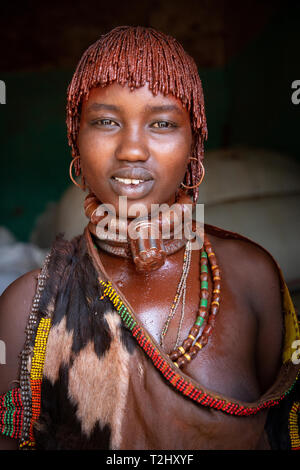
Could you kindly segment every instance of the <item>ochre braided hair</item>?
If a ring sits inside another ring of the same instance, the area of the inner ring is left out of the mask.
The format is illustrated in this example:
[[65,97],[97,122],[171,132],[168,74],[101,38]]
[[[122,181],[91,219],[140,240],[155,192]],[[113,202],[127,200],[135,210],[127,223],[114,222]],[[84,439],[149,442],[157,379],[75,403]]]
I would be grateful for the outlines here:
[[[193,158],[190,162],[183,183],[189,186],[195,186],[201,177],[201,167],[199,162],[203,160],[204,152],[204,142],[207,137],[207,129],[202,86],[194,60],[187,54],[177,40],[151,28],[128,26],[121,26],[102,36],[85,51],[81,58],[68,88],[67,99],[67,116],[68,142],[72,149],[72,157],[74,158],[79,155],[77,140],[79,130],[81,106],[83,99],[88,99],[90,89],[99,86],[104,87],[116,82],[122,86],[126,85],[132,89],[142,87],[147,83],[149,88],[155,96],[159,91],[165,95],[171,94],[180,100],[190,113],[193,136]],[[76,176],[80,175],[80,158],[74,162]],[[191,191],[195,203],[198,197],[198,187]]]

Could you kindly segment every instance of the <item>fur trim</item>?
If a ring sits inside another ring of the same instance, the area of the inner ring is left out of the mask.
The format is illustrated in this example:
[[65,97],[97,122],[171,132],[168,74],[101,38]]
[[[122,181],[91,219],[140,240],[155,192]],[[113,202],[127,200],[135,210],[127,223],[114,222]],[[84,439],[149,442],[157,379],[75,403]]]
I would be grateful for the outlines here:
[[46,353],[44,367],[44,375],[52,384],[59,379],[59,371],[61,367],[69,365],[71,356],[71,349],[73,341],[73,332],[67,331],[66,326],[66,317],[63,318],[60,323],[51,328],[48,337]]
[[127,397],[129,374],[128,368],[129,354],[124,347],[121,341],[120,332],[120,320],[117,314],[112,312],[105,315],[111,332],[112,339],[109,350],[100,358],[95,353],[94,345],[91,341],[80,352],[75,358],[69,372],[69,396],[71,401],[77,408],[76,414],[81,424],[83,433],[89,436],[96,423],[99,422],[103,425],[109,424],[111,429],[111,447],[116,450],[120,444],[121,436],[121,425]]

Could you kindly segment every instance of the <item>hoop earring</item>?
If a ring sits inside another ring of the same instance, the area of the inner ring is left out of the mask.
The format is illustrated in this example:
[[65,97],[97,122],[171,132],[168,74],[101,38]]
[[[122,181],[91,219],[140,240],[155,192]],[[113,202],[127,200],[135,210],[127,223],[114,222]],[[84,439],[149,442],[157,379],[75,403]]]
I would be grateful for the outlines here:
[[83,184],[81,185],[78,183],[76,181],[73,177],[72,172],[73,165],[77,159],[80,159],[80,156],[76,156],[78,157],[73,158],[70,164],[69,170],[69,174],[70,178],[74,185],[76,185],[78,187],[83,191],[85,191],[86,187],[83,175],[82,176],[82,180]]
[[[201,161],[199,161],[200,167],[201,165],[202,172],[201,172],[202,174],[199,182],[196,184],[192,186],[188,186],[183,183],[181,183],[181,186],[187,189],[194,189],[200,186],[202,182],[205,175],[205,169]],[[190,160],[194,160],[198,161],[199,160],[191,156]]]

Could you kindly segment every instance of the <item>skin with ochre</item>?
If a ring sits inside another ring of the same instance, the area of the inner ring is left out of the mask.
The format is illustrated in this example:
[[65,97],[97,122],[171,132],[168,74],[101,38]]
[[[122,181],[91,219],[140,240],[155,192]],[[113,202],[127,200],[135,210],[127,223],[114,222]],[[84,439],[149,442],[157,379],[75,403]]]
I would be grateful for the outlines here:
[[[114,205],[117,210],[119,195],[126,195],[129,209],[134,203],[150,211],[151,204],[174,203],[177,190],[184,177],[191,151],[193,139],[188,112],[177,98],[160,94],[154,96],[147,86],[131,91],[128,87],[115,84],[102,88],[94,88],[83,103],[78,140],[82,169],[87,185],[100,201]],[[222,273],[222,297],[219,314],[212,334],[206,347],[185,368],[184,372],[208,389],[234,399],[251,402],[256,400],[274,381],[280,365],[282,330],[281,303],[278,274],[275,265],[264,251],[245,241],[224,239],[210,235],[210,240]],[[100,251],[101,260],[106,271],[132,306],[139,320],[159,344],[161,331],[170,309],[182,271],[183,253],[183,249],[168,257],[164,265],[157,270],[147,273],[138,273],[132,260],[122,258]],[[0,324],[2,336],[8,346],[8,356],[13,359],[3,368],[0,393],[7,390],[11,381],[18,378],[19,361],[17,355],[22,348],[25,340],[24,331],[36,282],[36,271],[27,274],[12,284],[2,296],[0,306]],[[199,303],[199,251],[193,251],[190,273],[187,282],[186,311],[181,334],[181,340],[186,338],[195,320]],[[180,307],[166,335],[164,350],[167,354],[173,349],[176,338],[180,311]],[[136,186],[127,186],[114,177],[136,178],[140,174],[147,175],[146,182]],[[183,402],[180,412],[183,427],[188,411]],[[16,445],[1,439],[2,448],[12,448]],[[212,282],[209,278],[209,294],[211,298]],[[172,418],[168,424],[172,429]],[[190,432],[185,426],[185,433]]]

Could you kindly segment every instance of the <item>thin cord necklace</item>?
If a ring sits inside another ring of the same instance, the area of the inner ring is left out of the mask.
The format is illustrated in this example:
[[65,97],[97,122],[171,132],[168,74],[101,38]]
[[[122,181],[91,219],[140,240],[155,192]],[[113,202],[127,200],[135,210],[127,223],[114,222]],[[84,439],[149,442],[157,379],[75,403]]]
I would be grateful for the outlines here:
[[170,323],[173,318],[175,314],[179,304],[182,296],[182,309],[180,321],[178,329],[176,341],[174,350],[178,347],[180,335],[184,317],[185,311],[186,282],[190,270],[191,260],[191,241],[188,241],[185,250],[184,254],[183,267],[181,277],[177,287],[176,293],[172,304],[166,321],[162,330],[160,340],[160,344],[163,348],[164,344],[164,339],[168,330]]

